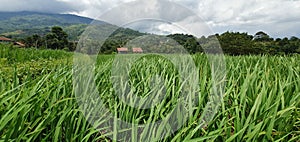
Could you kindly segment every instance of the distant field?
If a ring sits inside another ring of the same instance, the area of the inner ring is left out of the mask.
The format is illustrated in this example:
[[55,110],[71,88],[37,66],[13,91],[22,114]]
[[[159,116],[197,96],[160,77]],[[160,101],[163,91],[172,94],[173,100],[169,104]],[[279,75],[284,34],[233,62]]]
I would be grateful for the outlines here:
[[[204,55],[192,55],[200,74],[199,93],[199,106],[188,108],[193,110],[193,115],[181,128],[172,135],[164,139],[164,141],[299,141],[300,137],[300,76],[299,55],[287,56],[226,56],[227,75],[226,80],[226,90],[220,107],[216,115],[208,125],[202,128],[197,126],[201,121],[200,117],[209,95],[211,81],[209,65]],[[0,45],[0,141],[108,141],[107,135],[118,136],[116,131],[106,135],[104,131],[96,129],[88,122],[78,106],[74,92],[73,83],[73,57],[72,53],[62,51],[13,48],[7,45]],[[141,124],[149,122],[154,122],[165,117],[177,103],[178,91],[173,90],[180,90],[176,76],[176,71],[169,62],[156,57],[136,63],[133,70],[129,72],[132,87],[136,88],[135,95],[146,96],[150,89],[144,81],[150,79],[153,73],[167,76],[163,83],[167,84],[167,100],[158,105],[154,108],[146,110],[138,110],[121,103],[115,95],[110,79],[113,56],[109,55],[99,55],[95,76],[100,97],[104,100],[107,108],[128,122],[133,122]],[[145,131],[142,135],[141,141],[152,139]],[[123,139],[130,141],[135,137],[128,137]]]

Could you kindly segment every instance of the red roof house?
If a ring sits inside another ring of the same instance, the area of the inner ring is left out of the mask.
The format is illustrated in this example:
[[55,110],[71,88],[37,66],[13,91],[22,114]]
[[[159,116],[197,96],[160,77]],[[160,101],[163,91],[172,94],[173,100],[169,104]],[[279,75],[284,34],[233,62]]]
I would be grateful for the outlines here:
[[11,42],[12,40],[8,38],[0,36],[0,42]]
[[25,47],[26,45],[20,42],[12,41],[14,40],[1,36],[0,37],[0,44],[1,42],[4,43],[14,43],[12,44],[20,47]]
[[142,48],[132,48],[132,52],[135,53],[143,53],[143,52]]
[[128,53],[128,48],[122,48],[124,47],[120,48],[117,48],[118,53],[123,54],[124,53]]
[[20,42],[14,42],[14,45],[16,45],[20,47],[25,47],[26,45]]

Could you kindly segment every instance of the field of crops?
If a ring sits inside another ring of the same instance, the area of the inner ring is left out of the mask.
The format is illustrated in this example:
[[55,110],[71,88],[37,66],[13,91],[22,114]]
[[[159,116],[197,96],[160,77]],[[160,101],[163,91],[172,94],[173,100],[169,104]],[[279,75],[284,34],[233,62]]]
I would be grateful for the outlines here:
[[[155,132],[153,127],[146,127],[142,130],[138,128],[121,130],[111,122],[109,117],[102,118],[97,124],[89,122],[91,115],[84,112],[80,109],[75,89],[73,73],[77,71],[73,66],[72,53],[61,51],[26,49],[19,49],[0,44],[0,141],[111,141],[110,138],[117,138],[126,141],[242,141],[300,141],[300,76],[299,55],[287,56],[226,56],[226,85],[221,104],[212,120],[206,124],[199,127],[203,120],[200,115],[205,113],[204,109],[210,94],[211,81],[210,67],[204,55],[193,55],[193,59],[199,72],[199,100],[196,106],[188,106],[189,113],[187,121],[181,122],[183,116],[178,116],[171,121],[177,121],[181,127],[163,139],[159,139],[165,128],[159,128]],[[136,62],[128,73],[130,80],[130,84],[134,89],[130,93],[144,97],[151,92],[152,87],[160,87],[148,85],[154,73],[166,76],[162,83],[166,86],[163,90],[166,94],[165,99],[152,108],[148,109],[137,109],[124,104],[118,99],[110,78],[114,60],[113,55],[99,55],[97,65],[95,69],[95,82],[99,97],[104,101],[103,105],[112,113],[128,123],[137,124],[145,124],[163,119],[167,116],[178,102],[178,95],[181,90],[180,79],[176,70],[168,61],[155,56]],[[94,112],[93,117],[102,117],[107,115]],[[121,136],[125,131],[132,132],[130,136]],[[105,124],[112,124],[111,128],[99,127]],[[88,89],[89,83],[86,83]]]

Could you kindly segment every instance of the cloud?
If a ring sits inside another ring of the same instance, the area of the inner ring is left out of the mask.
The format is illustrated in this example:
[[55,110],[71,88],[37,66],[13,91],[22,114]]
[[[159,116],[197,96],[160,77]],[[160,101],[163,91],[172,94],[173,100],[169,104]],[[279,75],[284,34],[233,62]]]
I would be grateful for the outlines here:
[[129,3],[112,8],[109,12],[105,13],[96,19],[116,25],[121,26],[129,24],[134,25],[129,28],[141,31],[146,32],[166,34],[173,33],[176,31],[182,33],[181,31],[183,30],[190,34],[197,35],[195,36],[209,35],[213,34],[209,29],[206,23],[191,11],[188,9],[172,2],[156,0],[149,1],[137,1]]
[[263,30],[273,36],[277,37],[297,35],[299,36],[300,30],[296,25],[300,22],[300,1],[284,0],[271,0],[267,1],[259,0],[250,0],[246,1],[232,0],[231,1],[215,0],[213,1],[205,0],[200,2],[198,9],[195,9],[198,13],[202,15],[212,28],[219,32],[223,32],[229,30],[235,31],[239,31],[243,30],[253,34],[259,30]]
[[[226,1],[222,0],[170,0],[192,10],[196,14],[203,18],[206,23],[212,28],[214,32],[221,33],[227,31],[242,31],[247,32],[253,34],[260,30],[264,30],[272,36],[276,37],[291,36],[295,35],[300,37],[300,28],[296,25],[299,25],[300,19],[300,0],[271,0],[267,1],[263,0],[249,0],[245,1],[237,0],[230,0]],[[89,8],[79,12],[79,14],[92,17],[96,17],[104,13],[108,10],[119,5],[119,6],[126,2],[132,1],[134,0],[88,0],[91,1]],[[160,8],[159,14],[167,14],[171,11],[163,11],[169,8]],[[181,14],[179,10],[175,13],[181,17],[182,13]],[[181,20],[183,19],[178,19],[178,22],[185,22]]]
[[[87,9],[89,7],[82,7],[82,5],[78,5],[75,3],[71,3],[60,0],[2,0],[1,3],[2,3],[0,6],[0,11],[34,11],[41,12],[58,13],[77,12]],[[78,1],[76,0],[73,2]]]
[[[79,5],[83,5],[87,6],[87,8],[78,12],[75,12],[75,14],[78,14],[83,16],[87,16],[92,18],[96,18],[98,17],[107,11],[115,7],[122,5],[122,4],[134,1],[136,0],[76,0],[78,1],[77,4]],[[74,0],[64,0],[66,2],[71,4],[76,2],[72,1]]]
[[148,20],[143,20],[141,21],[137,21],[133,23],[130,23],[126,25],[124,25],[124,27],[134,29],[143,32],[150,32],[154,34],[162,35],[166,35],[178,33],[187,33],[186,31],[177,25],[170,23],[164,22],[166,21]]
[[[214,32],[221,33],[227,31],[245,31],[253,34],[260,30],[264,30],[272,36],[278,37],[279,36],[291,36],[293,35],[300,36],[300,28],[298,28],[300,20],[300,0],[249,0],[245,1],[237,0],[226,0],[228,1],[220,0],[169,0],[179,4],[183,7],[189,8],[196,14],[203,18],[206,23],[212,28]],[[98,17],[111,9],[115,8],[128,2],[137,1],[135,0],[25,0],[2,0],[2,4],[0,7],[1,11],[34,11],[66,13],[71,13],[94,18]],[[171,15],[169,9],[170,9],[168,5],[162,5],[154,8],[158,11],[151,11],[156,14],[165,15]],[[172,18],[177,20],[177,23],[186,23],[189,21],[182,21],[185,19],[176,19],[176,17],[184,17],[183,15],[187,14],[185,20],[189,20],[190,15],[184,12],[179,10],[174,12]],[[155,29],[168,29],[167,27],[163,28],[158,27],[165,27],[157,25]],[[153,0],[142,0],[149,3],[153,2]],[[117,15],[116,15],[112,18],[123,18]],[[130,9],[133,11],[136,9]]]

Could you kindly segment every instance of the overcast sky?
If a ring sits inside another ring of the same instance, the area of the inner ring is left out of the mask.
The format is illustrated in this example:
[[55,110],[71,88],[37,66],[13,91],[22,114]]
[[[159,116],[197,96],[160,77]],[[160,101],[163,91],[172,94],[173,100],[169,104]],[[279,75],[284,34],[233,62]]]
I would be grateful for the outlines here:
[[[203,18],[205,22],[209,25],[214,33],[222,33],[226,31],[234,31],[247,32],[254,35],[256,32],[261,30],[266,32],[270,35],[274,37],[296,36],[300,37],[300,0],[171,0],[191,10],[198,15]],[[93,18],[96,18],[110,9],[117,7],[127,2],[134,1],[136,0],[1,0],[0,11],[33,11],[59,13],[70,13]],[[165,29],[169,28],[165,25],[160,24],[156,25]],[[160,11],[166,13],[170,11]],[[119,18],[118,16],[113,18]]]

